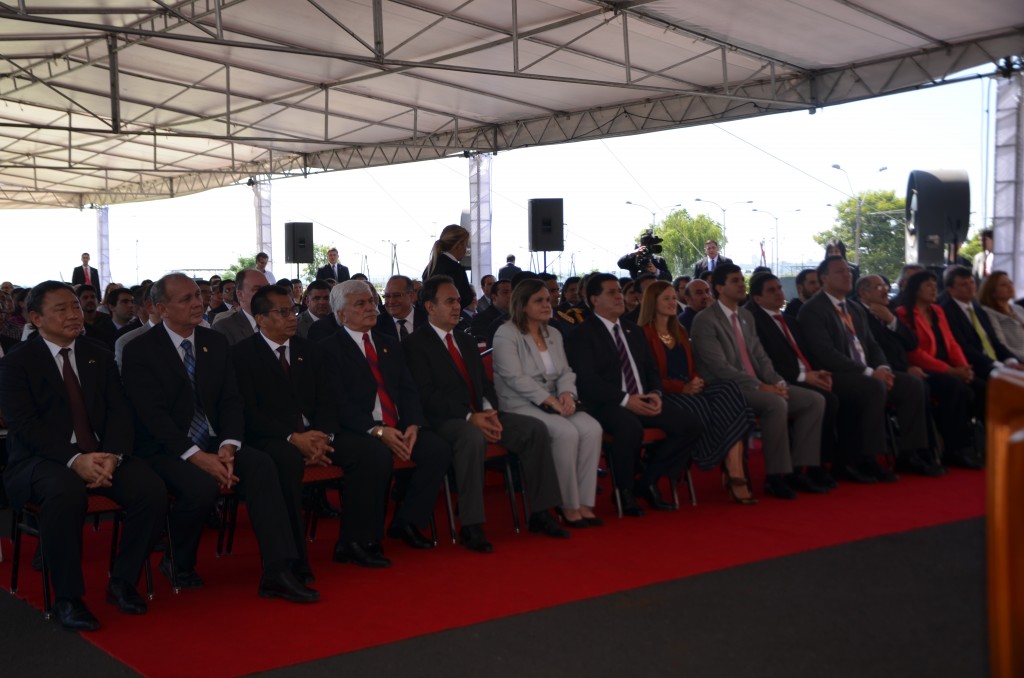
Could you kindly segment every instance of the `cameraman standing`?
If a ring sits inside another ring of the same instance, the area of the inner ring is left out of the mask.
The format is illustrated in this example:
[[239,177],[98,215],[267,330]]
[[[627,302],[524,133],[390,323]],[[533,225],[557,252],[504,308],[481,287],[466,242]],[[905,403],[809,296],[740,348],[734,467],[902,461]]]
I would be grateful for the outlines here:
[[630,277],[635,280],[641,273],[653,273],[661,280],[672,281],[672,276],[664,258],[658,255],[662,250],[660,237],[654,235],[653,229],[649,229],[643,233],[637,246],[636,250],[620,258],[617,263],[619,268],[629,271]]

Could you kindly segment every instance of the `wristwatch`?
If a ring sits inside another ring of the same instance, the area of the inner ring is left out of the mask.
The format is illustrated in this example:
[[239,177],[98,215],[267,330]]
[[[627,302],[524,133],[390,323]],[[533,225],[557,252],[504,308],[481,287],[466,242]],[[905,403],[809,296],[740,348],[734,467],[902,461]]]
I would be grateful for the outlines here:
[[383,439],[384,427],[383,425],[377,427],[374,433],[374,436],[378,439]]

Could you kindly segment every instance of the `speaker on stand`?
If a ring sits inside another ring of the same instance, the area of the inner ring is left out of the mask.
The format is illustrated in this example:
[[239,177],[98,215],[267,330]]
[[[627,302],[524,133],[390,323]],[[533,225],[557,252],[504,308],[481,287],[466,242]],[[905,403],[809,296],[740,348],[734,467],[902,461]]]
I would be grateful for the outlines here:
[[529,229],[528,234],[529,248],[530,252],[544,252],[544,271],[547,266],[546,253],[550,251],[564,251],[563,208],[563,200],[559,198],[531,199],[528,203]]
[[970,187],[967,173],[962,170],[914,170],[909,175],[905,210],[906,222],[906,262],[919,264],[929,268],[940,269],[955,261],[960,247],[966,239],[969,227],[970,203]]

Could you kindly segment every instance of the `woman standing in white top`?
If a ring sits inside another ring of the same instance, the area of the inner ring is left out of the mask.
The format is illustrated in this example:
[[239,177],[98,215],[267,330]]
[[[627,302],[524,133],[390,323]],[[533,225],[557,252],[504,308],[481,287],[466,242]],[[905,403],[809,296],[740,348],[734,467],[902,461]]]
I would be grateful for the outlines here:
[[601,448],[602,429],[590,415],[577,410],[577,393],[574,373],[569,366],[560,333],[549,329],[548,322],[552,315],[549,293],[542,280],[528,279],[519,282],[513,290],[510,305],[510,319],[497,330],[493,342],[493,360],[496,390],[502,410],[538,418],[545,424],[551,437],[554,461],[562,497],[560,512],[569,527],[579,528],[603,524],[593,513],[596,496],[597,469]]

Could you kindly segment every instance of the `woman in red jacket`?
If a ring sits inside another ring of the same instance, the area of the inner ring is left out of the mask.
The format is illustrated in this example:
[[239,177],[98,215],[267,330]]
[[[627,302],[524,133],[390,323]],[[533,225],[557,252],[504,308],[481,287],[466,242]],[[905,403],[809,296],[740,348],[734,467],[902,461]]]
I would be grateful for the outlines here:
[[936,274],[926,270],[912,275],[906,282],[902,305],[896,310],[897,315],[918,337],[918,347],[907,355],[910,364],[924,371],[934,405],[933,410],[935,421],[944,442],[947,461],[954,462],[967,452],[973,457],[973,434],[970,422],[975,383],[973,370],[953,335],[943,310],[936,302],[938,287]]
[[743,444],[755,424],[753,412],[739,388],[731,381],[720,381],[707,386],[697,372],[687,332],[678,321],[677,295],[669,282],[657,281],[646,287],[640,309],[639,320],[660,373],[664,397],[699,417],[705,429],[693,454],[693,460],[700,469],[708,470],[721,463],[723,467],[723,481],[733,499],[740,504],[753,504],[758,502],[750,493],[743,469]]

